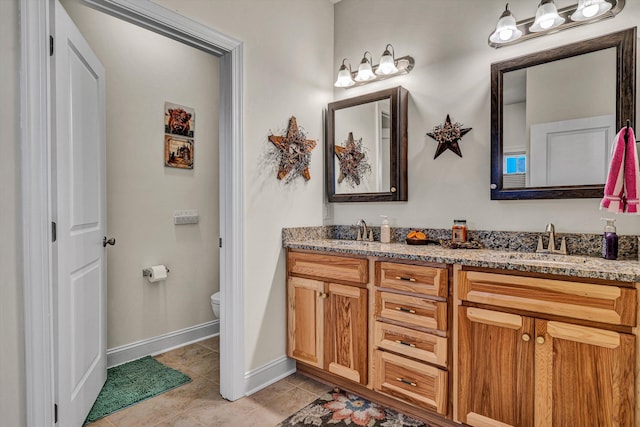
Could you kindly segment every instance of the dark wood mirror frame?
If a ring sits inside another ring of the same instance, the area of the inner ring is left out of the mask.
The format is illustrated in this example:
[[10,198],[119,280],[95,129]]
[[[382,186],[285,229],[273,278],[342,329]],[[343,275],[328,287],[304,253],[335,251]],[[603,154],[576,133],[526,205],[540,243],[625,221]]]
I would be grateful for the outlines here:
[[[407,125],[408,91],[399,86],[392,88],[328,104],[327,121],[327,142],[325,146],[325,174],[327,194],[329,202],[369,202],[392,201],[406,201],[408,197],[407,160]],[[337,172],[335,168],[335,114],[338,110],[387,99],[390,100],[391,119],[390,158],[390,191],[375,193],[361,193],[335,194],[335,177]]]
[[508,72],[579,55],[615,47],[617,60],[616,109],[616,128],[621,129],[628,119],[633,127],[635,122],[636,74],[636,27],[623,31],[541,52],[491,64],[491,200],[586,198],[598,198],[603,197],[604,184],[552,187],[539,187],[503,189],[503,75]]

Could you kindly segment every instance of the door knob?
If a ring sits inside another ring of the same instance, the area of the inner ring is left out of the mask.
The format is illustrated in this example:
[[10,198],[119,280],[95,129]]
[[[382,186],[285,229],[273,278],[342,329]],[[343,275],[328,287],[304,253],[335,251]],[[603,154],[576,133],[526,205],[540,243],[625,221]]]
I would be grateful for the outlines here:
[[543,336],[539,336],[536,338],[536,342],[539,344],[544,344],[545,342],[545,338]]
[[531,338],[530,337],[528,334],[523,334],[522,336],[522,340],[525,342],[529,342]]
[[108,238],[105,236],[104,235],[103,242],[103,247],[105,247],[108,245],[115,245],[116,241],[115,238],[106,239]]

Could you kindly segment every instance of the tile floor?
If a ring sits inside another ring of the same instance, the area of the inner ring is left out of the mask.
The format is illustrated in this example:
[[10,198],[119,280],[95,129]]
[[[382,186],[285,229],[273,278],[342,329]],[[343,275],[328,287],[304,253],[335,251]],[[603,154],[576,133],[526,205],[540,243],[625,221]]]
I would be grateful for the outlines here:
[[155,359],[192,377],[192,382],[113,414],[88,425],[88,427],[198,427],[228,426],[273,427],[287,417],[313,401],[330,389],[330,387],[298,374],[294,374],[250,396],[231,402],[222,399],[219,393],[219,338],[215,337],[158,355]]

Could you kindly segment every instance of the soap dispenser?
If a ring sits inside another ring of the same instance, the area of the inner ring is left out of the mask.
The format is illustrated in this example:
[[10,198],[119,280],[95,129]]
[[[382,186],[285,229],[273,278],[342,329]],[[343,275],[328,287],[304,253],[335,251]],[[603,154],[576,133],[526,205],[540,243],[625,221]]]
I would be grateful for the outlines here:
[[380,230],[380,242],[383,243],[390,243],[390,228],[387,216],[383,215],[380,216],[384,219],[382,219]]
[[613,260],[617,260],[618,250],[618,237],[616,233],[615,219],[601,218],[601,220],[606,221],[606,224],[602,241],[602,255],[604,259]]

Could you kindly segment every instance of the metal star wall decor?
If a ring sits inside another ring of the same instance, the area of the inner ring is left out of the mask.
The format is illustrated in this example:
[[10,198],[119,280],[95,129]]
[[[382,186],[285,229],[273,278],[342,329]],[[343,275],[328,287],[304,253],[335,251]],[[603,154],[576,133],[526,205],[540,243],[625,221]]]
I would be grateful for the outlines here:
[[285,136],[279,136],[271,135],[267,138],[277,149],[277,153],[279,157],[279,167],[276,179],[281,180],[286,177],[285,182],[288,183],[297,177],[302,176],[308,181],[310,177],[309,167],[312,149],[316,147],[316,141],[306,139],[306,134],[302,128],[298,126],[295,116],[292,116],[289,121],[288,128]]
[[353,133],[349,132],[347,141],[344,147],[335,145],[335,154],[339,161],[340,173],[338,179],[338,183],[342,183],[346,179],[348,184],[352,187],[360,185],[360,181],[363,176],[372,170],[367,160],[366,155],[362,146],[362,138],[356,141],[354,140]]
[[447,114],[444,124],[436,125],[431,132],[426,134],[438,142],[438,146],[435,153],[434,158],[435,159],[445,151],[449,149],[461,157],[462,156],[459,144],[460,139],[473,128],[462,128],[462,124],[458,122],[452,123],[449,114]]

